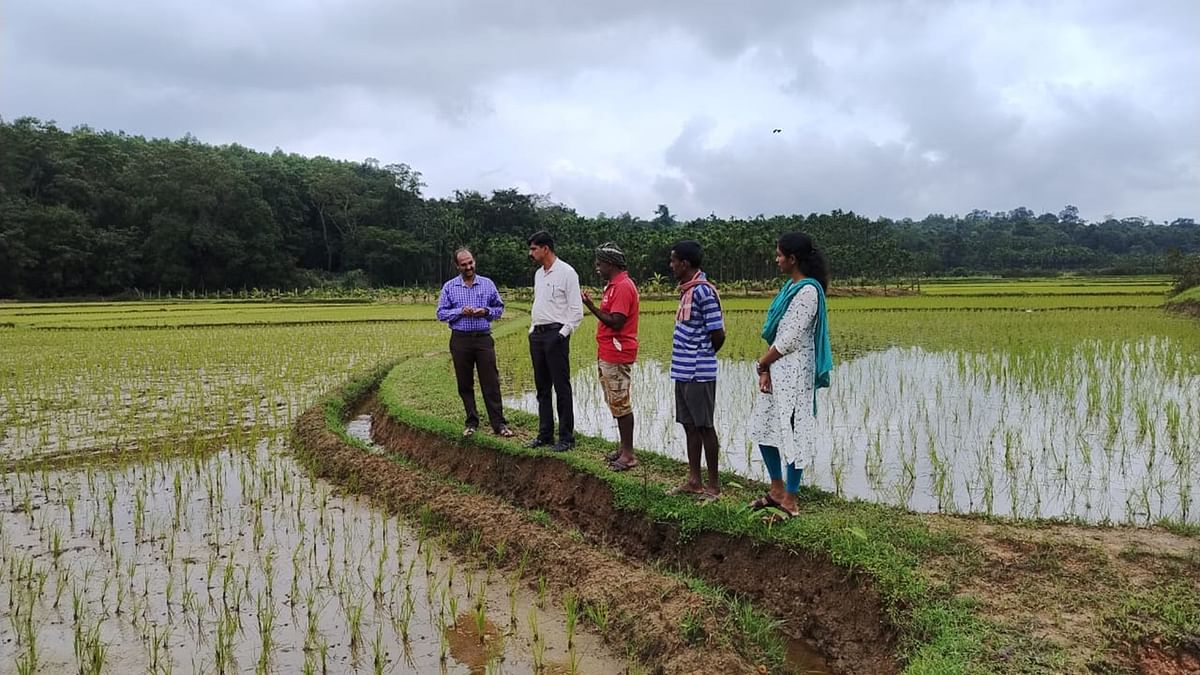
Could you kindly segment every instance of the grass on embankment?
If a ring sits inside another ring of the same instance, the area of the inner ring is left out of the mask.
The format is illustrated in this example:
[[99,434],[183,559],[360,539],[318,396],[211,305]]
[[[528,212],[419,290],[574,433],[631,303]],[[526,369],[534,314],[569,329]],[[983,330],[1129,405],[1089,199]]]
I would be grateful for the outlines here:
[[[1196,539],[1156,530],[1087,527],[1039,522],[1023,523],[911,513],[887,506],[841,500],[819,490],[803,489],[803,517],[768,528],[743,507],[764,487],[731,474],[723,476],[724,496],[717,504],[701,506],[684,497],[666,495],[665,489],[684,479],[686,467],[667,457],[642,452],[643,467],[623,475],[606,470],[601,457],[613,444],[585,437],[573,452],[557,458],[575,469],[606,481],[620,507],[652,521],[676,523],[683,537],[710,530],[789,550],[824,556],[867,579],[883,598],[900,637],[899,655],[909,673],[986,672],[1066,672],[1097,668],[1118,672],[1134,667],[1139,649],[1153,637],[1187,650],[1197,637],[1195,608],[1200,606],[1200,548]],[[385,378],[379,396],[394,419],[460,443],[460,405],[445,354],[402,363]],[[509,325],[497,336],[498,350],[519,360],[523,351],[524,325]],[[546,455],[482,434],[471,441],[513,456]],[[509,421],[527,438],[535,432],[536,420],[530,415],[512,411]],[[592,351],[585,338],[572,347],[576,360]],[[510,359],[507,370],[524,370]]]
[[[847,568],[865,573],[889,602],[892,611],[891,622],[901,629],[903,657],[913,673],[953,672],[986,661],[986,643],[996,639],[995,631],[972,615],[969,603],[940,592],[914,572],[921,558],[936,551],[951,556],[957,545],[952,537],[935,534],[915,517],[889,508],[861,503],[843,503],[812,489],[803,490],[805,516],[781,525],[768,526],[746,512],[743,504],[761,492],[761,487],[729,474],[724,475],[725,498],[714,504],[701,507],[688,497],[667,495],[665,489],[681,480],[687,469],[668,457],[642,452],[642,469],[622,474],[606,470],[602,456],[613,448],[609,442],[582,436],[576,450],[559,458],[575,470],[599,476],[610,486],[619,507],[652,521],[677,523],[682,534],[714,531],[798,552],[818,553]],[[425,361],[416,360],[399,365],[382,383],[379,398],[393,418],[455,440],[459,435],[459,422],[432,411],[457,411],[453,388],[445,386],[445,373]],[[493,437],[481,436],[474,442],[516,456],[546,455]],[[536,418],[522,413],[506,412],[514,427],[528,432],[536,428]],[[405,392],[422,391],[419,409],[413,407]]]
[[1200,318],[1200,285],[1186,290],[1168,299],[1166,306],[1169,310],[1186,314]]
[[634,562],[585,542],[579,531],[562,526],[542,512],[528,511],[481,493],[475,486],[429,471],[399,455],[381,455],[382,449],[348,435],[344,422],[356,405],[375,389],[392,364],[384,364],[353,378],[329,394],[296,424],[294,443],[299,457],[310,469],[418,519],[422,528],[491,572],[498,565],[533,585],[535,578],[543,601],[547,586],[564,601],[573,597],[578,603],[578,615],[632,661],[643,661],[649,668],[631,665],[629,672],[691,672],[696,663],[713,663],[722,672],[754,672],[764,666],[774,672],[784,667],[785,647],[770,618],[743,602],[684,575]]

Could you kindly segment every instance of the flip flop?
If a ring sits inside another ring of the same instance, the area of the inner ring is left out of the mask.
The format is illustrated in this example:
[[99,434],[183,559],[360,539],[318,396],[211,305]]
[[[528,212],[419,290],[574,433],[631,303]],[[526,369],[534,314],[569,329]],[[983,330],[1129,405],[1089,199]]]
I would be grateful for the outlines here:
[[462,434],[464,438],[472,436],[476,433],[476,428],[472,427],[468,427],[464,429]]
[[640,464],[636,459],[631,463],[627,463],[618,459],[610,462],[608,467],[613,471],[618,472],[627,471],[632,468],[639,466]]
[[719,496],[706,491],[702,491],[701,493],[697,495],[697,501],[703,503],[711,503],[715,502],[719,500]]
[[702,488],[692,489],[688,489],[688,485],[684,484],[673,487],[666,491],[666,494],[671,495],[682,495],[696,497],[706,494]]
[[497,431],[495,435],[508,438],[514,437],[517,435],[509,427],[503,427]]
[[759,511],[768,508],[782,508],[782,506],[768,493],[750,503],[747,507],[752,511]]
[[776,507],[776,510],[762,517],[762,521],[766,524],[770,525],[782,523],[790,520],[799,517],[799,512],[794,513],[780,507]]
[[620,451],[613,451],[615,452],[607,453],[604,458],[607,462],[611,463],[617,461],[620,456]]

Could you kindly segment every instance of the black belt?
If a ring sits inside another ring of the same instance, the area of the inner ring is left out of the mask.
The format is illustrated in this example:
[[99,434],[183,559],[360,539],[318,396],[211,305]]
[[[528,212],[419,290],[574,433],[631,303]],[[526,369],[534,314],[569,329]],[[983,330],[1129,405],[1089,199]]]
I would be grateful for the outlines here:
[[553,331],[556,332],[561,331],[563,324],[559,323],[551,323],[547,324],[534,325],[533,329],[534,332],[549,332]]
[[491,331],[470,331],[452,330],[452,334],[457,336],[472,337],[480,337],[487,336],[491,335]]

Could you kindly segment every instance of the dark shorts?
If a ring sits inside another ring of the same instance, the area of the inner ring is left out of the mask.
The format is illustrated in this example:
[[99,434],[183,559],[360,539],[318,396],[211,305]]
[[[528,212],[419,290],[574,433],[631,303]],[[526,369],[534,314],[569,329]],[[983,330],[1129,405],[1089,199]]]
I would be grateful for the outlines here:
[[702,382],[683,382],[675,381],[676,422],[680,424],[700,428],[714,428],[714,419],[716,381]]

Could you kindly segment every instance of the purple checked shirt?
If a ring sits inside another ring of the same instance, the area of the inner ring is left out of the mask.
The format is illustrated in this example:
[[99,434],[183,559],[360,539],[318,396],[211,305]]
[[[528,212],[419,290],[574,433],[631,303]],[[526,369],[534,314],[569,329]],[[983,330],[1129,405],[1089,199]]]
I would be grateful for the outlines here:
[[[494,283],[486,277],[476,275],[475,281],[471,286],[467,286],[461,276],[457,276],[445,283],[441,292],[437,309],[437,317],[439,321],[447,322],[452,330],[474,332],[490,331],[491,322],[500,318],[503,312],[504,304]],[[487,316],[462,316],[462,310],[467,307],[486,308],[490,311]]]

